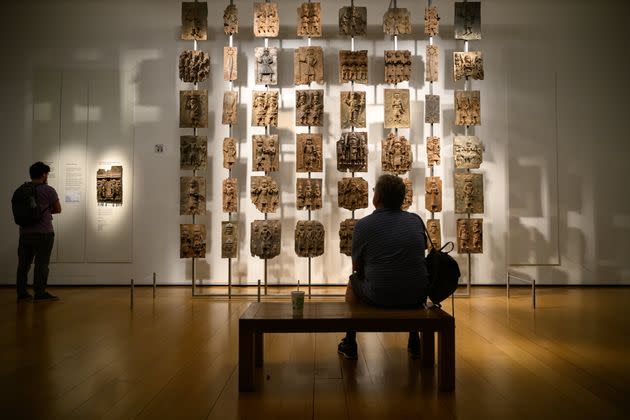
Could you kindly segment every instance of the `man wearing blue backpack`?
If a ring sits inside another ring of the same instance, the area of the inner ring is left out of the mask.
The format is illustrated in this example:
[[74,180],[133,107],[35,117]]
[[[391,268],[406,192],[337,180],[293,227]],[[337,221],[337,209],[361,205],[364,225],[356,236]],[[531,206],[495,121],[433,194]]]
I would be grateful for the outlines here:
[[[33,301],[52,301],[60,299],[46,291],[49,269],[49,263],[54,241],[53,214],[61,213],[61,206],[56,190],[47,184],[50,167],[42,162],[36,162],[29,169],[31,181],[23,184],[13,193],[12,206],[14,220],[20,227],[18,253],[17,284],[17,301],[23,301],[33,299]],[[34,260],[34,277],[33,281],[34,297],[27,292],[27,277]]]

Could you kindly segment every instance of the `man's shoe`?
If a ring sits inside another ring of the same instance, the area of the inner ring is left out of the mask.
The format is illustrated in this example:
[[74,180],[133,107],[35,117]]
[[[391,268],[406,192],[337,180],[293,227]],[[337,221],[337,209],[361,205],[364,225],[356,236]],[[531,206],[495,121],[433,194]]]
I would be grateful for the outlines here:
[[60,298],[51,294],[47,292],[43,293],[35,296],[33,299],[34,302],[53,301],[57,301],[61,299]]
[[418,334],[416,333],[410,333],[408,341],[408,344],[407,349],[412,359],[420,359],[421,355],[420,338]]
[[358,356],[357,345],[356,341],[345,338],[338,344],[338,353],[343,356],[347,359],[352,360],[357,360]]
[[27,292],[26,293],[20,294],[18,295],[17,300],[18,302],[25,301],[29,301],[33,299],[33,296]]

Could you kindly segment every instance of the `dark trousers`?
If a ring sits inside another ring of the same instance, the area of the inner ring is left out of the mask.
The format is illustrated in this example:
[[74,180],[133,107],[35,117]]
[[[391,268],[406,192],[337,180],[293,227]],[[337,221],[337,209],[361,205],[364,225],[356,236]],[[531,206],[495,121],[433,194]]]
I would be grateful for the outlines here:
[[40,295],[44,293],[46,288],[49,271],[49,263],[54,241],[54,233],[24,233],[20,235],[18,250],[17,287],[17,291],[18,295],[23,295],[27,293],[27,280],[31,265],[34,260],[34,274],[33,287],[35,295]]

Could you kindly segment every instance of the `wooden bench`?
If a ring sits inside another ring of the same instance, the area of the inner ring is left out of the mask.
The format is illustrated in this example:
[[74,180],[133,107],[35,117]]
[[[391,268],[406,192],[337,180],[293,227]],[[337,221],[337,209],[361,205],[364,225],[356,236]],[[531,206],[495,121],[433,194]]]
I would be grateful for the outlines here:
[[344,332],[350,330],[361,332],[400,332],[419,331],[421,335],[421,362],[424,367],[434,366],[434,333],[438,333],[438,390],[449,392],[454,390],[455,378],[455,322],[452,316],[438,308],[411,310],[396,310],[382,309],[361,305],[350,304],[343,302],[311,302],[305,303],[302,317],[293,317],[291,302],[278,303],[274,302],[259,302],[251,304],[239,319],[239,391],[253,391],[255,387],[254,380],[255,367],[263,367],[263,338],[265,333]]

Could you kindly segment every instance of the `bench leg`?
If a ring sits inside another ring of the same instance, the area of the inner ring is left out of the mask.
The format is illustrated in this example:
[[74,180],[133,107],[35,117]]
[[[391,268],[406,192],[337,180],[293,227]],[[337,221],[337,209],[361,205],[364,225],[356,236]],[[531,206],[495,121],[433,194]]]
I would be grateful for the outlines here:
[[454,326],[438,331],[438,386],[440,391],[449,392],[454,391],[455,385],[455,337]]
[[421,363],[422,367],[433,367],[435,360],[435,332],[421,332]]
[[239,391],[254,391],[254,335],[252,332],[245,329],[239,328]]
[[254,333],[254,349],[255,367],[262,367],[264,359],[263,356],[264,341],[264,337],[263,333],[256,332],[258,333]]

